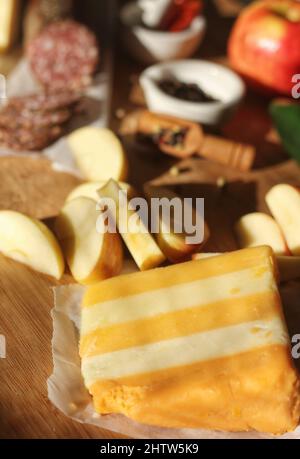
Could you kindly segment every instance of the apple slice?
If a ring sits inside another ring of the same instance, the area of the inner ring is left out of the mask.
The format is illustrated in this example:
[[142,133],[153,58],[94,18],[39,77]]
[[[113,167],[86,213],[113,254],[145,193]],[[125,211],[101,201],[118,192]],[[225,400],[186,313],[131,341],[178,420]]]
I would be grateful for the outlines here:
[[288,255],[289,251],[281,229],[272,217],[263,213],[256,212],[243,216],[237,223],[235,228],[240,248],[256,247],[254,246],[270,245],[276,255]]
[[165,259],[165,257],[139,216],[136,211],[132,209],[126,195],[115,180],[109,180],[105,186],[99,190],[99,197],[111,199],[114,203],[116,208],[115,222],[122,237],[128,249],[141,271],[154,268],[160,265]]
[[96,209],[97,203],[92,199],[81,197],[66,203],[55,223],[55,230],[61,245],[71,272],[75,280],[82,285],[90,285],[118,274],[122,268],[123,256],[121,239],[117,233],[101,233],[97,232],[97,221],[99,214]]
[[81,171],[86,178],[91,181],[106,181],[111,178],[119,181],[123,181],[127,179],[128,166],[127,159],[120,141],[114,133],[108,129],[93,127],[82,127],[75,131],[68,136],[68,143],[74,156],[78,166]]
[[266,196],[266,201],[275,219],[281,228],[287,242],[288,247],[293,255],[300,255],[300,194],[298,188],[285,184],[280,184],[273,187]]
[[[86,197],[97,201],[99,200],[99,196],[97,191],[105,185],[107,181],[99,181],[95,182],[87,182],[80,185],[74,189],[72,191],[67,197],[66,202],[69,202],[80,197]],[[120,187],[127,192],[129,198],[135,197],[136,193],[132,186],[126,183],[122,182],[118,182]]]
[[[175,263],[179,262],[189,257],[193,253],[200,250],[206,243],[209,237],[209,229],[204,221],[204,231],[203,240],[196,244],[190,244],[187,240],[189,235],[185,232],[179,233],[175,233],[176,223],[174,212],[170,214],[170,225],[168,221],[164,221],[163,216],[160,216],[159,227],[159,231],[157,235],[157,241],[159,246],[170,262]],[[180,199],[182,203],[181,198],[170,190],[169,189],[148,185],[144,187],[144,192],[149,202],[154,198],[160,200],[166,198],[170,202],[175,199]],[[181,220],[177,223],[180,223],[180,227],[184,228],[184,214],[182,211]],[[194,222],[196,219],[196,211],[191,208],[191,216]]]
[[0,211],[0,251],[6,256],[24,264],[39,272],[49,275],[57,279],[61,278],[64,272],[64,261],[61,249],[54,235],[44,224],[37,220],[26,216],[18,212],[12,211]]

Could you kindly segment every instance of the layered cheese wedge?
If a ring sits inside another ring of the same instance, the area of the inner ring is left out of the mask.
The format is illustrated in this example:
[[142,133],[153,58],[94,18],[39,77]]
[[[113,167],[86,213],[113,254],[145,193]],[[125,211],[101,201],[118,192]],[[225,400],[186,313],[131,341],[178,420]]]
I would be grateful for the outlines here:
[[176,428],[200,428],[231,431],[246,431],[253,430],[278,434],[294,430],[298,424],[300,413],[300,399],[299,378],[292,362],[290,346],[277,287],[275,262],[272,250],[266,246],[243,250],[215,257],[123,276],[107,280],[87,289],[83,302],[80,348],[84,381],[93,398],[96,411],[101,414],[118,413],[145,424]]

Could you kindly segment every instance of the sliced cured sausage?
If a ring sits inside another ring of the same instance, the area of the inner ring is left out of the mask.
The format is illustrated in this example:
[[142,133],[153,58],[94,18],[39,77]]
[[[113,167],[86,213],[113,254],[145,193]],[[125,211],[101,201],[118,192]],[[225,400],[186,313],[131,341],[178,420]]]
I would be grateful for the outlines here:
[[72,20],[65,20],[52,23],[48,26],[34,39],[29,44],[27,48],[27,56],[29,60],[32,71],[39,82],[46,88],[56,89],[67,88],[81,88],[90,84],[91,78],[95,71],[99,60],[99,52],[95,35],[88,29],[84,26]]

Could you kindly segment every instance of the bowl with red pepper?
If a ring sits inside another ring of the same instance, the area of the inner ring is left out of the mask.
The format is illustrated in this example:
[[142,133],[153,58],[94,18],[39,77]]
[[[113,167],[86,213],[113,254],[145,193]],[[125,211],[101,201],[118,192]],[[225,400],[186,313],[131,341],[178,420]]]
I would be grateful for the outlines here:
[[184,59],[192,56],[201,44],[206,30],[206,20],[202,13],[202,0],[172,0],[171,3],[175,9],[172,14],[170,10],[154,25],[149,26],[143,22],[143,12],[137,2],[129,2],[122,8],[120,17],[121,17],[123,43],[131,55],[140,62],[150,64],[177,59]]
[[217,125],[228,119],[233,113],[245,95],[245,85],[241,78],[233,71],[226,67],[209,61],[188,59],[157,64],[147,68],[140,77],[140,82],[144,92],[148,109],[155,112],[182,118],[207,125]]

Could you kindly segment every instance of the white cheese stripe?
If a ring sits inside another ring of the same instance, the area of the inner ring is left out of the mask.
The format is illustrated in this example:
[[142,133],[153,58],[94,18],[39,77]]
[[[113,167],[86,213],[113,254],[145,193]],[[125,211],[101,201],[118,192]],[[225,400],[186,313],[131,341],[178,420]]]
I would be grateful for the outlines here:
[[[277,289],[273,274],[268,269],[264,272],[258,274],[256,269],[251,268],[222,275],[198,280],[190,283],[180,284],[127,297],[123,299],[119,298],[101,303],[82,309],[81,337],[97,329],[131,321],[147,318],[154,317],[158,315],[190,308],[204,306],[208,305],[212,303],[233,298],[240,298],[255,294]],[[261,264],[257,269],[261,270]]]
[[94,383],[100,380],[114,379],[133,375],[153,372],[168,368],[190,365],[194,363],[230,356],[255,349],[259,347],[278,344],[287,346],[288,338],[284,326],[280,317],[267,321],[254,321],[192,335],[123,350],[82,359],[82,370],[88,389]]

